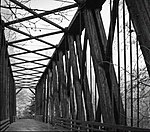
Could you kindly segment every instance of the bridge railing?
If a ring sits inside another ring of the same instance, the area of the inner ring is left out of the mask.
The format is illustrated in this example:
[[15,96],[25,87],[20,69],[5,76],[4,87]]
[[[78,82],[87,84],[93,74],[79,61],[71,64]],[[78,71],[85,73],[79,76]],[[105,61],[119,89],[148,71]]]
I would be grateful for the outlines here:
[[103,123],[91,121],[82,121],[69,119],[61,118],[56,118],[55,121],[55,125],[59,125],[73,131],[75,130],[80,132],[81,131],[115,131],[130,132],[144,132],[142,131],[146,132],[150,132],[150,129],[146,129],[142,128],[134,127],[119,125],[116,125]]
[[9,127],[10,123],[10,119],[9,118],[1,121],[0,122],[0,131],[4,131]]
[[1,121],[0,122],[0,132],[3,131],[4,131],[8,128],[11,123],[15,122],[16,118],[16,116],[12,116],[9,118],[5,119]]

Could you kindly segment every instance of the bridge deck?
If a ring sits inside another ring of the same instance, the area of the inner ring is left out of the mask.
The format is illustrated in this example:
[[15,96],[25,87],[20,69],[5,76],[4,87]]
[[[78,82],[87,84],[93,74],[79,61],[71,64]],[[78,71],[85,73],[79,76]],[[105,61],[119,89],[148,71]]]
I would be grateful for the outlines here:
[[50,124],[48,124],[34,120],[35,119],[20,119],[10,125],[8,129],[5,131],[62,131],[60,132],[65,131],[70,131],[66,129],[58,126],[55,126],[55,127]]

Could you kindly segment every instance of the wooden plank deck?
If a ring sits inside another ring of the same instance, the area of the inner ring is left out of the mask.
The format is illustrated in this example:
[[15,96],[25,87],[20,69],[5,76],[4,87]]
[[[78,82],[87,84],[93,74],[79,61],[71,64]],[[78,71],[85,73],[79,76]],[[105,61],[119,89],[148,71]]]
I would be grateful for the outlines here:
[[20,119],[15,122],[11,124],[10,125],[8,129],[5,131],[51,131],[49,132],[53,131],[51,132],[58,131],[62,131],[60,132],[66,131],[70,131],[66,129],[59,126],[55,126],[55,127],[50,124],[47,123],[47,124],[43,122],[38,121],[33,119]]

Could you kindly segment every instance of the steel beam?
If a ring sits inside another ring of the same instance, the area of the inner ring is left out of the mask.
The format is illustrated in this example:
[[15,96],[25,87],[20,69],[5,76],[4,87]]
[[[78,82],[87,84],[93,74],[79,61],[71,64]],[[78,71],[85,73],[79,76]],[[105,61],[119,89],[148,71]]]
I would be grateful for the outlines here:
[[16,92],[16,96],[22,89],[24,88],[21,88]]
[[[15,48],[16,48],[27,51],[28,52],[26,52],[23,54],[32,53],[48,58],[47,57],[51,58],[50,57],[39,53],[36,53],[33,49],[33,51],[23,48],[20,47],[15,45],[10,45]],[[20,55],[18,54],[20,53],[16,54],[9,55],[10,57]]]
[[[33,36],[29,34],[17,29],[10,26],[6,26],[6,28],[7,28],[14,31],[29,37],[32,38]],[[51,46],[54,48],[56,48],[56,46],[41,39],[37,38],[35,38],[36,40]]]
[[[21,51],[22,50],[26,50],[26,52],[17,53],[15,54],[11,54],[10,57],[13,56],[15,56],[29,53],[34,53],[40,55],[44,56],[42,55],[44,54],[39,53],[35,53],[39,51],[48,50],[52,48],[46,48],[34,50],[30,51],[32,50],[28,50],[24,48],[22,48],[21,47],[14,45],[10,45],[13,47],[17,48],[21,48]],[[46,57],[45,54],[44,57]],[[47,57],[51,58],[48,56],[47,56]]]
[[57,24],[53,22],[42,16],[35,12],[31,9],[27,7],[19,2],[15,0],[9,0],[12,2],[24,9],[35,16],[39,18],[52,25],[60,29],[65,32],[65,29]]
[[[77,7],[79,5],[77,4],[74,4],[70,5],[59,8],[53,10],[47,11],[44,12],[39,14],[41,16],[43,16],[58,12],[73,8]],[[34,16],[36,15],[31,15],[33,16],[30,16],[19,19],[8,22],[3,25],[8,26],[10,26],[8,25],[14,24],[25,21],[30,20],[38,17]]]
[[[38,59],[29,61],[28,60],[20,59],[24,61],[24,62],[13,63],[10,65],[14,66],[14,65],[26,63],[31,62],[31,63],[36,61],[40,61],[47,60],[50,58],[46,58],[42,59]],[[12,56],[11,58],[13,58]]]
[[32,36],[28,38],[17,40],[10,42],[8,42],[8,45],[16,44],[17,43],[26,41],[39,38],[53,35],[61,33],[63,33],[63,31],[57,31],[55,32],[49,33],[36,36]]
[[29,89],[35,96],[35,92],[30,88]]

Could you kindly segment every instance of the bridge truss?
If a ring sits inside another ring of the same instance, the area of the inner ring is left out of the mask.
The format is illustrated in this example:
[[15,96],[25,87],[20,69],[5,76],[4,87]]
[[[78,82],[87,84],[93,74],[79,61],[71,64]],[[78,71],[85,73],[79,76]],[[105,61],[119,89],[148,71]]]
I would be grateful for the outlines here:
[[[0,85],[1,103],[0,121],[10,118],[12,123],[16,112],[15,107],[15,100],[16,96],[22,89],[26,88],[35,94],[36,102],[36,119],[49,123],[57,124],[68,128],[71,130],[85,131],[84,130],[118,131],[148,131],[150,118],[150,100],[149,77],[150,72],[149,43],[149,25],[150,21],[149,16],[150,9],[149,8],[150,4],[149,0],[110,0],[107,12],[102,13],[105,8],[106,0],[95,0],[95,3],[90,0],[76,0],[70,5],[63,6],[63,7],[39,13],[16,0],[8,0],[18,8],[26,11],[33,15],[6,22],[1,19],[0,37],[1,41],[0,50]],[[34,35],[30,34],[16,27],[16,25],[37,18],[57,28],[57,31]],[[77,10],[67,28],[52,21],[46,16],[58,12],[64,11],[75,7]],[[28,42],[32,40],[48,45],[48,47],[40,48],[32,50],[19,45],[19,43]],[[10,41],[5,41],[4,29],[6,29],[23,35],[28,37]],[[59,44],[53,44],[46,36],[54,36],[59,34],[63,34]],[[19,49],[19,53],[10,54],[7,50],[8,47],[13,47]],[[40,56],[38,59],[25,59],[20,56],[29,54],[30,58],[33,54]],[[45,50],[53,52],[53,55],[45,54]],[[43,64],[43,60],[47,60],[48,64]],[[29,63],[32,63],[32,67],[28,67]],[[104,21],[105,17],[108,17],[107,21]],[[19,60],[13,62],[11,59]],[[1,8],[6,8],[2,4]],[[19,89],[16,93],[16,88]],[[44,70],[39,70],[41,68]]]

